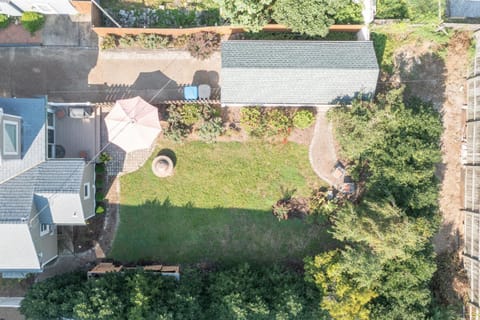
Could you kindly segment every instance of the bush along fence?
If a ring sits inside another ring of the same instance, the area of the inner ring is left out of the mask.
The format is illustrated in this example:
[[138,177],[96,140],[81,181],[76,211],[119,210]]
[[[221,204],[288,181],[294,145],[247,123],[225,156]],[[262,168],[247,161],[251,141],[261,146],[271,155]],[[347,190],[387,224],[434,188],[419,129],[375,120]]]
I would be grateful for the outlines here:
[[176,36],[176,37],[151,33],[142,33],[137,35],[131,34],[120,36],[112,34],[108,34],[102,38],[100,46],[102,50],[105,50],[119,48],[131,48],[154,49],[173,48],[187,50],[190,52],[193,57],[200,59],[207,59],[216,51],[220,48],[220,42],[221,38],[220,34],[212,32],[199,32],[194,34]]
[[[31,12],[25,11],[19,19],[21,24],[25,30],[29,31],[32,36],[38,31],[42,28],[45,22],[45,17],[43,14],[36,12]],[[6,28],[13,22],[18,18],[11,17],[5,14],[0,14],[0,30]]]
[[106,206],[106,201],[105,196],[107,189],[107,177],[106,164],[112,159],[110,155],[105,152],[103,152],[99,157],[97,162],[95,166],[95,175],[96,173],[95,182],[95,188],[96,192],[95,196],[96,204],[96,208],[95,210],[96,214],[104,214]]

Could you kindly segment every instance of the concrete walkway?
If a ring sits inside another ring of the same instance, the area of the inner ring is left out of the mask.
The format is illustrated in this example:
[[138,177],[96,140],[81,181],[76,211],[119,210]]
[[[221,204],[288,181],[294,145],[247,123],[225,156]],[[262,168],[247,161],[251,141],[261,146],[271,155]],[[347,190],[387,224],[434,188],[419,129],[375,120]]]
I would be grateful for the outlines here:
[[316,121],[315,125],[314,134],[309,149],[309,158],[311,165],[318,177],[319,177],[330,185],[336,185],[337,182],[333,174],[335,165],[337,160],[335,149],[332,124],[327,120],[326,113],[328,112],[317,109]]
[[23,297],[0,297],[0,308],[19,308],[20,306],[20,304],[23,299]]

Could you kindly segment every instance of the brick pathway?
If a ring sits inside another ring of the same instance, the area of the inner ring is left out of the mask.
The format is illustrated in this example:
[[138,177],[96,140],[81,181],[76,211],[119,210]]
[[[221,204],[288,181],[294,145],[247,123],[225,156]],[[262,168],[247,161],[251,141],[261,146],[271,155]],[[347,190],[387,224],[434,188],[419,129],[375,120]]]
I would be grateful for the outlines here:
[[18,25],[11,23],[8,27],[4,29],[0,29],[0,44],[21,44],[38,45],[42,43],[41,31],[37,31],[35,35],[33,36],[27,31],[19,24]]

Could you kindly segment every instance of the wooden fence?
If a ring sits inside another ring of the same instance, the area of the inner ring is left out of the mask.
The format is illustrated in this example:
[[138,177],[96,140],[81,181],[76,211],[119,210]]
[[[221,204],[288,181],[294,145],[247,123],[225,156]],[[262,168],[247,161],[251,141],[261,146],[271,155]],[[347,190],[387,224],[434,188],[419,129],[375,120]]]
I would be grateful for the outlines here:
[[[215,32],[227,36],[234,34],[245,32],[244,28],[232,26],[210,26],[208,27],[180,28],[181,29],[165,28],[123,28],[101,27],[94,27],[93,29],[96,34],[100,37],[106,36],[108,34],[114,34],[119,36],[123,36],[127,34],[137,35],[143,33],[151,33],[165,35],[176,36],[195,33],[205,31]],[[347,32],[356,33],[362,29],[363,25],[334,25],[330,27],[330,31]],[[282,25],[270,24],[263,28],[264,31],[277,31],[279,32],[284,31],[289,32],[291,30]]]

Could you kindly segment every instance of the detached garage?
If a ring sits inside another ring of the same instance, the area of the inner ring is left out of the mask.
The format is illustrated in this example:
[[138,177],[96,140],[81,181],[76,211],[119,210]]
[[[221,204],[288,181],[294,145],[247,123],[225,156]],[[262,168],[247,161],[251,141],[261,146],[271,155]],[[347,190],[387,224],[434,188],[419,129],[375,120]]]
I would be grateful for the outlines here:
[[375,92],[379,73],[379,69],[372,41],[366,41],[251,41],[240,40],[222,42],[221,97],[222,106],[319,106],[332,105],[342,102],[348,103],[355,97],[371,98]]

